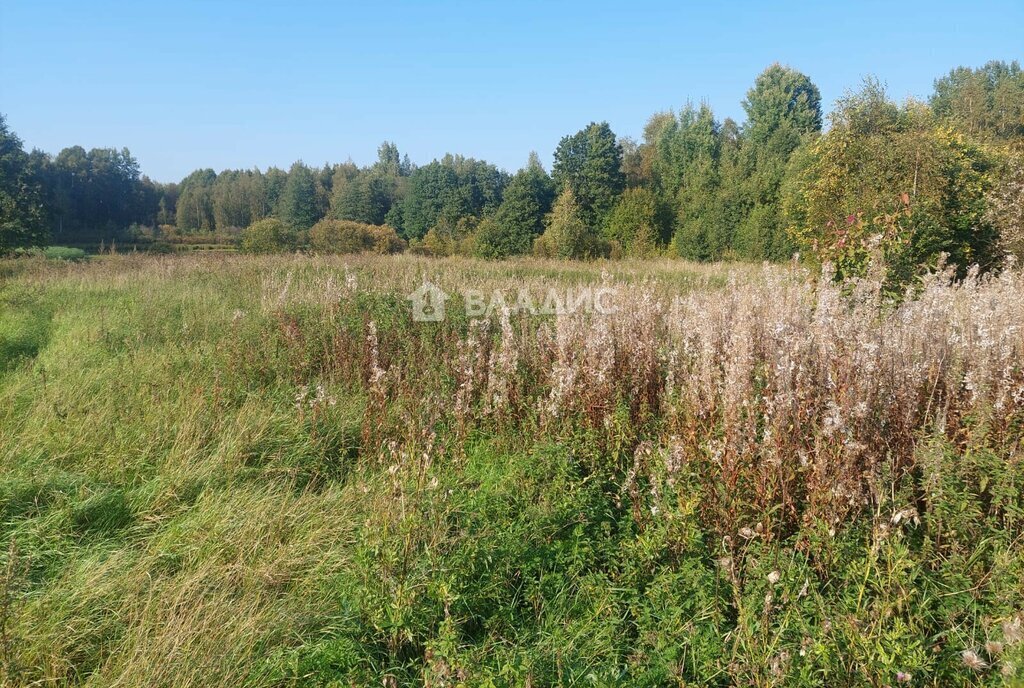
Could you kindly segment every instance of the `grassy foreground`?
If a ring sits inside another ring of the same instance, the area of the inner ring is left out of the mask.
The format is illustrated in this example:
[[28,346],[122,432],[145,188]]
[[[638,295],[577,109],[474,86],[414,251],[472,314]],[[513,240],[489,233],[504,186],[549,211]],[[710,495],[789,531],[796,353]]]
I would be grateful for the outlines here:
[[[880,302],[876,285],[820,286],[794,269],[701,267],[679,263],[583,265],[385,258],[110,257],[78,265],[0,261],[0,672],[8,685],[185,686],[914,685],[1020,685],[1024,660],[1024,277],[1015,273],[953,286],[940,274],[898,309]],[[614,313],[558,316],[495,312],[471,319],[454,297],[443,323],[413,322],[407,295],[426,278],[455,295],[460,287],[537,294],[586,286],[611,289]]]

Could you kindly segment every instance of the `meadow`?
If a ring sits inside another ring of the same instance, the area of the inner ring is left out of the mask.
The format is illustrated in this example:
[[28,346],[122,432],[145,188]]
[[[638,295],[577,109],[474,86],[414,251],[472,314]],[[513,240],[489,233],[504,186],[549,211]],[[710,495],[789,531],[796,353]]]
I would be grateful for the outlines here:
[[[999,686],[1024,682],[1024,272],[953,280],[951,271],[936,271],[895,301],[870,277],[841,284],[796,266],[698,264],[670,260],[574,263],[525,258],[503,263],[411,256],[113,255],[72,263],[35,258],[0,262],[0,672],[11,686],[386,686]],[[608,312],[534,313],[496,307],[478,318],[467,315],[458,294],[466,288],[509,296],[601,288],[608,294]],[[440,322],[416,322],[406,296],[427,280],[453,295]]]

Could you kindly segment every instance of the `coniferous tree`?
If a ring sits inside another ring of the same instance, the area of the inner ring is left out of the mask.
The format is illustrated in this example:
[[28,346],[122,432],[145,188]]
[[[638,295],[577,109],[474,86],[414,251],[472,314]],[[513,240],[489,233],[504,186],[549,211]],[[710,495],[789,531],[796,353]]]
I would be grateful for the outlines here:
[[404,238],[419,239],[436,226],[452,234],[462,218],[474,222],[497,209],[501,201],[508,176],[490,163],[448,154],[443,158],[413,171],[409,178],[406,196],[403,203],[401,218],[401,227]]
[[675,204],[677,215],[677,227],[674,241],[677,253],[684,257],[700,260],[713,259],[712,243],[719,221],[717,216],[718,208],[715,197],[718,190],[719,127],[709,106],[703,105],[698,110],[688,106],[680,115],[677,126],[670,130],[672,135],[662,140],[667,152],[668,168],[666,172],[675,191]]
[[719,130],[718,185],[715,201],[715,215],[716,221],[712,232],[708,239],[710,256],[715,260],[736,257],[736,230],[750,211],[749,200],[745,192],[745,186],[750,175],[743,153],[744,142],[739,125],[730,118],[725,118]]
[[397,146],[390,142],[384,142],[378,149],[378,159],[371,167],[360,169],[350,162],[336,167],[334,175],[330,214],[334,219],[349,220],[377,225],[385,223],[394,206],[401,201],[405,179],[411,171],[411,164],[400,156]]

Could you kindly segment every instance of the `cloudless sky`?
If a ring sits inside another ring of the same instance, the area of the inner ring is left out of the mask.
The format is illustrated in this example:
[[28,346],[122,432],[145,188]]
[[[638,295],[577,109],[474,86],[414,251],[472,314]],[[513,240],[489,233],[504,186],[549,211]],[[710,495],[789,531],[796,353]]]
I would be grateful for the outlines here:
[[845,2],[672,2],[443,1],[399,2],[227,2],[188,0],[161,2],[0,0],[0,110],[27,145],[55,153],[65,146],[128,147],[151,178],[175,182],[195,168],[285,167],[299,157],[311,165],[342,161],[373,162],[379,142],[391,139],[419,165],[450,151],[484,159],[514,172],[534,149],[547,164],[559,139],[593,121],[607,120],[617,134],[639,138],[646,120],[655,112],[706,99],[720,118],[744,119],[741,101],[758,73],[776,60],[806,72],[821,90],[826,108],[869,73],[880,77],[894,97],[928,97],[934,80],[958,65],[979,66],[991,59],[1024,59],[1024,0]]

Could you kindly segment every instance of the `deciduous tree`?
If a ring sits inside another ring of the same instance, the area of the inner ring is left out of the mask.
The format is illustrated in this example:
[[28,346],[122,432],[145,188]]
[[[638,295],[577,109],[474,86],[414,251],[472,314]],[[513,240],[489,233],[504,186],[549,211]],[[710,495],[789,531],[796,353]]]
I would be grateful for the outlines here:
[[613,207],[618,197],[625,188],[626,182],[622,167],[622,150],[615,136],[607,122],[592,123],[580,131],[561,140],[554,154],[553,177],[559,194],[569,189],[579,205],[584,221],[592,227],[599,227]]
[[514,175],[505,190],[503,200],[492,220],[480,225],[477,235],[477,247],[480,253],[486,257],[497,258],[528,253],[532,247],[534,239],[544,231],[544,217],[550,211],[555,195],[554,182],[544,170],[536,154],[532,152],[527,166]]
[[43,245],[47,238],[41,187],[38,179],[30,170],[29,157],[24,151],[22,141],[8,128],[5,118],[0,114],[0,255],[16,247]]
[[321,218],[316,181],[312,172],[303,162],[297,161],[289,170],[287,180],[279,200],[276,214],[282,221],[298,230],[307,230]]

